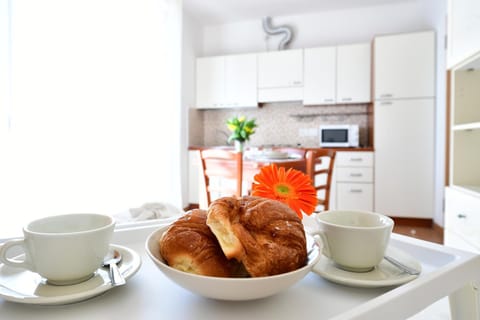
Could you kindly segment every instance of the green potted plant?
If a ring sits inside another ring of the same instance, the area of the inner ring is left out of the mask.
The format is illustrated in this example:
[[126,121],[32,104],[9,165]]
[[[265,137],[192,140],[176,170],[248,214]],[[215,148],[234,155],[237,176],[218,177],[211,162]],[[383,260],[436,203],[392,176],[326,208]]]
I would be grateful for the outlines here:
[[241,117],[234,116],[236,117],[229,118],[226,123],[229,130],[232,132],[228,139],[228,141],[230,144],[233,140],[235,144],[235,148],[237,152],[243,152],[244,145],[245,141],[249,140],[250,136],[255,133],[255,129],[257,126],[255,119],[247,120],[245,116],[239,116]]

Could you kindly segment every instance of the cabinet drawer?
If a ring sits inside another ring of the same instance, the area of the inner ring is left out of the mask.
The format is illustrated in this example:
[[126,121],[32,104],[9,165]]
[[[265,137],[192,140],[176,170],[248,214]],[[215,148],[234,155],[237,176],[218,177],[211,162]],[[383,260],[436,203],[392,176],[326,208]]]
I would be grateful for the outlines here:
[[337,152],[336,157],[336,167],[373,167],[373,152]]
[[445,216],[445,229],[451,232],[453,232],[463,237],[465,241],[480,249],[480,198],[466,194],[455,189],[447,188],[445,193],[446,197]]
[[363,167],[338,167],[336,173],[336,182],[373,182],[373,168]]
[[337,210],[356,210],[373,211],[373,184],[369,183],[337,183]]

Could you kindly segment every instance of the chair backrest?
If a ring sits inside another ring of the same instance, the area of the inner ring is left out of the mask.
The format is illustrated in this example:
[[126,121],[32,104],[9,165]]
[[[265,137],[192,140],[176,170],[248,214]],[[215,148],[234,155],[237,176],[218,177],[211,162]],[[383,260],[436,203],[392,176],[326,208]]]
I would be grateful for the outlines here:
[[217,149],[206,149],[200,151],[200,156],[205,186],[206,194],[207,206],[209,206],[213,200],[221,196],[230,196],[234,195],[238,197],[242,195],[243,158],[243,153],[231,150]]
[[311,149],[306,151],[306,172],[310,177],[317,192],[318,204],[322,206],[324,210],[328,210],[330,202],[330,193],[334,163],[335,161],[336,151],[331,149]]

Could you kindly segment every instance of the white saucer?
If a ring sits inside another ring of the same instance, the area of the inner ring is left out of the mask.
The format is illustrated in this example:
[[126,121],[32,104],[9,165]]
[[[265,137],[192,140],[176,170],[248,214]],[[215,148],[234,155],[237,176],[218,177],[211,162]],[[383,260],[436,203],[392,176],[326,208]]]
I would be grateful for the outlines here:
[[[384,260],[370,272],[359,273],[343,270],[337,267],[332,260],[331,260],[323,256],[320,260],[314,267],[312,271],[318,274],[324,278],[330,281],[344,285],[355,287],[373,287],[396,286],[410,281],[419,276],[413,275],[409,275],[385,260]],[[390,246],[387,251],[387,254],[411,267],[421,270],[421,264],[414,258],[397,248]]]
[[[45,280],[37,274],[24,269],[10,267],[0,263],[0,297],[6,300],[21,303],[31,304],[54,305],[67,304],[85,300],[103,293],[112,288],[108,272],[108,269],[99,268],[93,277],[86,281],[78,284],[67,286],[58,286],[47,284]],[[111,247],[118,250],[122,255],[122,261],[119,267],[120,271],[127,281],[132,276],[139,270],[141,264],[141,258],[136,252],[128,248],[117,245],[111,245]]]

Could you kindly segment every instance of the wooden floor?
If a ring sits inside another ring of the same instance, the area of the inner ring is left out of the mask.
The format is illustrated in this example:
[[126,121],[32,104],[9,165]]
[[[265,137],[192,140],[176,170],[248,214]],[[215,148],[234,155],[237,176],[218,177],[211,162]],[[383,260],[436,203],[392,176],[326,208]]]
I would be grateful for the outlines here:
[[437,243],[443,244],[444,240],[444,236],[443,228],[435,225],[430,227],[428,226],[423,226],[401,225],[397,225],[396,223],[393,232],[396,233],[408,236],[415,238]]

